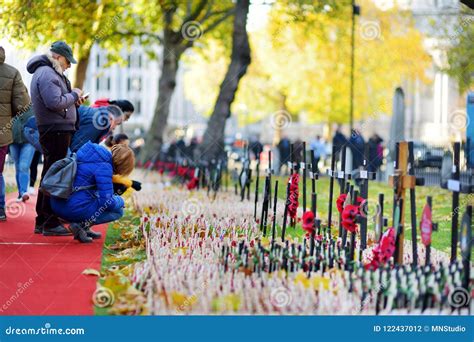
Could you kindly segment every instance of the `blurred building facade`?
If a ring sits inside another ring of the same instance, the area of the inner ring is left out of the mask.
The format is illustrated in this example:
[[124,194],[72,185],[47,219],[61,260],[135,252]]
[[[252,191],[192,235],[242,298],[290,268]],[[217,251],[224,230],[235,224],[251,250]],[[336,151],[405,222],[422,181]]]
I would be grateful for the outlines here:
[[[159,62],[150,58],[139,44],[134,44],[128,49],[121,50],[121,55],[126,65],[116,63],[107,67],[107,52],[96,45],[93,46],[89,63],[84,90],[91,93],[90,100],[101,98],[125,98],[131,101],[135,106],[135,113],[124,126],[125,131],[147,131],[152,122],[158,96],[158,83],[161,72]],[[183,83],[184,67],[180,66],[177,77],[177,84],[170,105],[170,114],[168,120],[167,139],[172,140],[176,132],[180,135],[185,135],[189,138],[195,135],[197,131],[202,130],[202,126],[205,120],[200,114],[196,112],[191,102],[185,97]],[[162,51],[159,47],[156,47],[157,54],[160,58]]]

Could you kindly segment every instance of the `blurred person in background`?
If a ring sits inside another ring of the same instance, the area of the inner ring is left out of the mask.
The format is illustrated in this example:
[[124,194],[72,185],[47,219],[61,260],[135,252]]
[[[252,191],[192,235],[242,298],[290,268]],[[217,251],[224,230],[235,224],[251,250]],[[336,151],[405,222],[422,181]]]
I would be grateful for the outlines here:
[[34,117],[34,113],[31,107],[26,112],[19,116],[14,120],[12,129],[13,137],[13,141],[9,148],[10,154],[14,161],[15,167],[15,175],[18,191],[18,195],[17,202],[26,202],[30,197],[28,190],[30,173],[30,167],[35,151],[35,147],[25,138],[24,129],[26,123],[30,117]]
[[315,139],[310,143],[310,148],[313,150],[316,164],[316,169],[318,174],[320,173],[319,168],[319,163],[321,159],[325,160],[326,154],[326,149],[327,147],[325,142],[320,135],[317,135]]
[[5,52],[4,48],[0,46],[0,132],[0,221],[5,221],[7,217],[5,211],[5,182],[3,177],[3,173],[6,156],[8,149],[8,145],[13,142],[12,131],[12,118],[16,116],[20,116],[27,110],[30,103],[30,98],[26,87],[22,80],[21,76],[18,70],[5,62]]
[[290,161],[290,144],[291,146],[289,139],[285,136],[283,136],[279,142],[277,146],[277,147],[279,154],[279,159],[280,163],[279,168],[279,173],[281,173],[281,170],[283,166],[287,164],[288,161]]

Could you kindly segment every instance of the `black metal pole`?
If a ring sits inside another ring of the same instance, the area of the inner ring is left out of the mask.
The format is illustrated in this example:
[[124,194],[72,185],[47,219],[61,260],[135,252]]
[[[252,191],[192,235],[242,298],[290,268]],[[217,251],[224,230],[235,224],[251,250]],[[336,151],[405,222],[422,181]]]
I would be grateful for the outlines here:
[[329,197],[328,218],[327,227],[328,225],[329,230],[331,230],[332,220],[332,212],[334,184],[334,178],[336,175],[335,165],[336,157],[336,149],[334,145],[333,145],[332,149],[331,164],[330,176]]
[[275,237],[276,231],[276,218],[277,204],[278,184],[278,180],[276,180],[275,183],[274,199],[273,204],[273,217],[272,234],[272,238],[271,249],[273,252],[274,246]]
[[[457,258],[458,229],[459,207],[459,191],[453,191],[452,204],[452,222],[451,231],[452,235],[451,244],[451,262],[454,262]],[[460,143],[456,142],[454,145],[454,153],[453,170],[452,179],[456,181],[460,181]]]
[[286,199],[285,204],[283,221],[282,230],[282,242],[286,241],[285,240],[285,234],[287,222],[288,209],[290,192],[290,179],[287,184]]
[[254,218],[256,221],[257,217],[257,211],[258,201],[259,183],[259,175],[260,159],[260,155],[259,153],[257,158],[256,173],[256,178],[255,195],[254,214]]
[[300,166],[302,166],[303,180],[303,212],[306,212],[306,173],[307,175],[306,166],[306,142],[303,142],[302,153],[303,151],[303,164]]
[[[426,246],[425,251],[425,265],[428,266],[432,263],[430,262],[431,248],[431,242],[430,244]],[[430,209],[431,212],[432,210],[432,198],[431,196],[427,196],[427,203]]]
[[[411,232],[412,244],[413,266],[416,267],[418,262],[417,239],[417,233],[416,210],[416,195],[415,188],[410,188],[410,209],[412,230]],[[408,155],[409,169],[408,174],[415,177],[414,164],[414,154],[413,143],[411,140],[408,144]]]

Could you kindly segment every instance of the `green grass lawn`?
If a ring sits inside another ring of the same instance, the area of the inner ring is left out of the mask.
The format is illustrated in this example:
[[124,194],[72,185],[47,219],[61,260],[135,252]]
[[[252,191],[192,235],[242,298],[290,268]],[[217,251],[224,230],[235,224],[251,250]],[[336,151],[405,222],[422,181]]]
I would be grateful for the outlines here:
[[[450,251],[451,236],[452,198],[452,193],[438,187],[416,187],[417,227],[419,240],[420,236],[419,224],[421,217],[421,213],[426,202],[426,196],[432,196],[433,213],[433,222],[438,222],[438,231],[433,233],[432,242],[433,247],[446,252]],[[393,190],[388,184],[374,181],[369,183],[369,203],[377,203],[379,193],[384,193],[384,216],[388,218],[388,225],[392,226]],[[327,221],[328,217],[329,199],[329,185],[330,181],[328,177],[323,177],[316,181],[317,203],[317,211],[322,219],[324,225]],[[405,238],[411,239],[411,220],[409,196],[409,191],[408,189],[406,194],[405,221]],[[278,178],[279,184],[278,195],[279,199],[286,199],[286,186],[288,177],[279,176],[272,178],[272,191],[274,188],[274,180]],[[335,202],[339,194],[339,185],[336,180],[334,183],[333,214],[333,220],[338,219],[338,214]],[[470,196],[461,194],[460,205],[460,221],[466,204],[474,202]],[[287,232],[292,236],[303,236],[305,232],[297,226],[297,228],[287,228]],[[311,180],[307,179],[307,207],[310,208],[311,202]],[[299,205],[302,206],[302,178],[300,178],[299,195]],[[369,231],[374,229],[374,223],[369,216],[368,225]],[[260,192],[262,191],[264,181],[263,177],[259,182]],[[374,212],[375,210],[375,205],[368,205]],[[284,205],[284,201],[278,201],[279,206]]]
[[[113,261],[109,258],[119,254],[123,250],[112,250],[108,248],[119,243],[127,242],[128,238],[123,235],[123,233],[131,230],[130,227],[137,227],[140,223],[140,217],[131,211],[127,210],[124,215],[118,222],[109,224],[103,250],[101,266],[101,273],[104,274],[110,267],[115,266],[121,267],[141,261],[146,258],[145,250],[137,250],[130,258],[123,260],[119,260]],[[95,315],[108,315],[107,308],[101,308],[94,306]],[[103,284],[103,279],[98,280]]]

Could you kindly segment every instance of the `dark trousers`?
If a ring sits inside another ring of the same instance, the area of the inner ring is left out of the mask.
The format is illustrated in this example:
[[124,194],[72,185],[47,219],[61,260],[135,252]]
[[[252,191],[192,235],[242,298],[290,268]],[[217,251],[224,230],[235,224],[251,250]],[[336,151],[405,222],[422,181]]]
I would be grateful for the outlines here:
[[30,167],[30,187],[34,187],[36,182],[37,176],[37,171],[40,159],[41,159],[41,152],[37,151],[35,151]]
[[[53,163],[66,157],[72,138],[73,132],[47,132],[40,134],[40,139],[39,139],[43,152],[43,168],[41,176],[41,181],[46,173]],[[57,217],[52,210],[50,203],[50,197],[39,191],[36,206],[37,217],[36,218],[36,225],[43,225],[43,229],[53,228],[59,225],[60,223]]]

